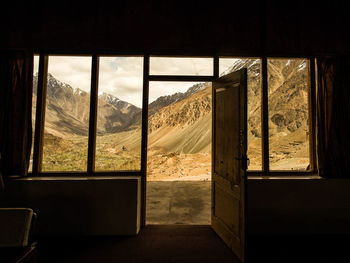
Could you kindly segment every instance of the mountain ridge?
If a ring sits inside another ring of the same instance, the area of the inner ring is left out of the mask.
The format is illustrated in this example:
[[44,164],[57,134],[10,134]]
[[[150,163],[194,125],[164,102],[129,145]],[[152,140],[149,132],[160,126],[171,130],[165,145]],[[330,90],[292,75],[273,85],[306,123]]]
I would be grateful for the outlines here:
[[[308,100],[306,80],[307,76],[306,64],[305,60],[273,60],[268,60],[269,108],[269,127],[270,137],[293,133],[300,128],[306,130],[308,119]],[[148,131],[155,138],[158,130],[168,130],[168,134],[173,134],[169,129],[181,131],[201,121],[211,112],[211,83],[197,83],[183,93],[179,92],[166,96],[162,96],[149,104],[148,121]],[[87,92],[73,88],[69,85],[59,81],[49,74],[48,85],[48,111],[55,114],[52,118],[53,122],[48,125],[51,131],[56,130],[66,134],[87,135],[88,128],[89,108],[88,108],[90,96]],[[98,103],[97,130],[98,134],[110,134],[140,128],[142,114],[141,109],[108,93],[100,93],[98,97]],[[260,64],[258,59],[240,59],[220,75],[246,67],[248,71],[248,138],[261,139],[261,84]],[[189,138],[183,138],[190,144]],[[209,149],[209,146],[198,147]],[[151,139],[149,145],[154,146]],[[58,119],[60,113],[63,119]],[[67,127],[62,128],[63,122]],[[161,136],[168,137],[165,133]],[[205,139],[208,144],[210,140]],[[183,147],[187,149],[192,147]]]
[[[71,135],[82,135],[87,136],[89,123],[90,111],[90,94],[78,88],[74,89],[71,85],[57,80],[50,72],[48,75],[47,88],[46,113],[45,124],[49,129],[51,133],[61,137],[65,137]],[[98,97],[97,124],[97,132],[100,134],[109,133],[113,133],[130,129],[138,122],[135,119],[136,115],[141,112],[141,109],[110,94],[105,93]],[[37,74],[35,74],[33,79],[34,95],[37,91]]]

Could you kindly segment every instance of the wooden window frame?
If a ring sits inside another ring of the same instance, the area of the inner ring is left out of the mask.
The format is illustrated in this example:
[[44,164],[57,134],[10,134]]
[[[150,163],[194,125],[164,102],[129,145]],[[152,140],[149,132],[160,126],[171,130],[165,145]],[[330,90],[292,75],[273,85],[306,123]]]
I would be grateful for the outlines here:
[[[94,171],[95,162],[96,140],[97,110],[98,89],[99,69],[99,58],[106,55],[88,54],[70,54],[40,53],[34,55],[39,55],[39,65],[38,80],[37,97],[35,127],[34,136],[33,159],[33,163],[32,172],[27,174],[30,176],[51,177],[80,177],[107,176],[142,176],[145,170],[146,170],[144,156],[141,151],[141,166],[140,170],[104,171]],[[58,171],[42,172],[43,141],[44,127],[46,107],[47,79],[48,71],[49,56],[57,56],[84,56],[92,58],[91,71],[90,106],[89,121],[88,144],[87,169],[86,171]],[[144,133],[144,129],[147,133],[147,115],[145,115],[144,102],[145,80],[143,84],[142,132],[142,137]],[[107,56],[134,57],[145,57],[141,55],[109,55]],[[144,140],[141,141],[141,149],[144,147]]]
[[[28,176],[41,176],[45,177],[64,176],[140,176],[142,181],[142,192],[145,192],[147,163],[147,145],[148,117],[149,81],[169,81],[212,82],[219,77],[219,62],[220,58],[253,58],[260,59],[261,63],[261,123],[262,139],[261,143],[262,147],[262,170],[247,171],[248,176],[262,176],[266,177],[287,176],[311,176],[317,173],[315,146],[315,82],[315,58],[311,56],[243,56],[227,55],[221,56],[217,55],[213,56],[203,55],[204,56],[170,55],[154,55],[156,57],[188,57],[213,58],[213,75],[209,76],[183,75],[150,75],[150,59],[153,55],[145,54],[130,55],[110,54],[106,56],[139,57],[143,57],[143,80],[142,103],[142,120],[141,143],[141,166],[140,170],[134,171],[94,171],[96,143],[97,102],[99,69],[99,57],[107,55],[95,53],[83,55],[92,57],[91,77],[90,116],[89,122],[88,153],[87,171],[55,172],[41,172],[43,145],[43,139],[46,103],[47,73],[48,75],[48,57],[57,55],[55,54],[39,53],[39,66],[35,128],[33,154],[33,166],[32,171]],[[275,171],[271,171],[269,165],[268,100],[267,63],[268,58],[301,58],[309,60],[309,73],[310,77],[309,90],[309,130],[310,170],[306,171],[291,170]],[[70,54],[66,56],[80,56],[80,54]]]
[[[316,97],[315,92],[316,88],[315,77],[315,57],[311,56],[287,56],[262,56],[261,59],[261,92],[262,96],[261,101],[262,109],[261,113],[262,133],[262,171],[246,171],[249,176],[277,177],[282,176],[282,177],[301,176],[317,176],[316,149],[316,138],[315,134],[316,128],[316,118],[315,114],[316,102]],[[309,76],[308,95],[309,135],[309,150],[310,170],[305,171],[295,170],[270,170],[269,149],[269,129],[268,122],[269,118],[268,101],[268,83],[267,60],[269,59],[306,59],[309,63]]]

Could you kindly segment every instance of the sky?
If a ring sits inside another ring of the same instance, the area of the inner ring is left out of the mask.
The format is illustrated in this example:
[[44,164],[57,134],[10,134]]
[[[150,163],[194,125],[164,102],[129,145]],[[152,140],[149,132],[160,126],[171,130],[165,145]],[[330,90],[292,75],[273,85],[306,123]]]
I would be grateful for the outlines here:
[[[105,92],[110,94],[141,108],[142,104],[143,70],[143,57],[100,57],[99,88],[99,93]],[[49,61],[48,72],[60,81],[71,85],[74,89],[78,88],[87,92],[90,92],[91,68],[91,64],[92,58],[88,56],[84,57],[74,56],[49,56]],[[213,75],[213,58],[180,58],[150,57],[150,74],[155,75]],[[160,96],[166,95],[170,95],[177,92],[184,92],[190,87],[196,83],[193,82],[150,82],[149,89],[149,104]],[[233,63],[233,59],[220,59],[220,73]],[[35,55],[34,62],[34,72],[38,71],[38,63],[39,57]]]

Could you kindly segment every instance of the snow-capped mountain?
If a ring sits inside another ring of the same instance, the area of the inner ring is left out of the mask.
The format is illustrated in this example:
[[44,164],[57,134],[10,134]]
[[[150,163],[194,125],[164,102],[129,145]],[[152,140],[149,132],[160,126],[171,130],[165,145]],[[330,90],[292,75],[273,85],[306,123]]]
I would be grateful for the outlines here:
[[[68,84],[57,80],[52,74],[48,74],[47,89],[45,128],[52,133],[64,136],[71,134],[84,135],[88,134],[90,111],[90,94],[78,88],[74,88]],[[135,122],[135,116],[142,110],[132,104],[121,100],[107,93],[102,93],[98,98],[97,123],[97,129],[99,133],[107,133],[121,131],[129,129]],[[36,94],[37,82],[37,74],[33,78],[34,94]]]

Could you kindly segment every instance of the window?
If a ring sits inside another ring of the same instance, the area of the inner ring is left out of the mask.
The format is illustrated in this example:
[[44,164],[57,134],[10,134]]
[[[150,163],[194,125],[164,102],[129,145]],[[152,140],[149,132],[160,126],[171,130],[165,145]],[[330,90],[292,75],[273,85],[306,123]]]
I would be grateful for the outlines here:
[[95,159],[95,171],[141,170],[141,127],[142,105],[143,73],[143,57],[100,57],[99,76],[98,94],[96,152]]
[[268,84],[269,133],[269,156],[270,170],[300,170],[304,171],[309,169],[310,165],[309,136],[309,89],[310,82],[309,65],[309,61],[304,59],[282,59],[272,58],[267,60]]
[[[42,88],[39,92],[42,98],[38,104],[41,112],[40,125],[42,131],[33,139],[40,147],[32,156],[37,156],[38,162],[31,170],[34,174],[66,174],[70,172],[76,174],[90,174],[96,172],[141,171],[141,146],[143,89],[143,57],[101,57],[81,56],[56,56],[52,55],[43,60],[45,70],[41,73],[44,77]],[[33,93],[33,101],[37,98],[36,87]],[[38,81],[38,73],[34,77],[34,86]],[[35,103],[33,103],[33,114],[35,114]],[[36,66],[39,58],[35,57]]]
[[[246,66],[248,74],[248,152],[247,154],[250,159],[250,164],[247,171],[262,171],[266,172],[279,171],[310,171],[312,162],[311,160],[312,152],[310,146],[312,139],[310,108],[311,75],[310,70],[310,60],[302,58],[269,58],[265,59],[265,71],[262,70],[263,63],[261,59],[253,58],[244,59],[238,58],[220,58],[220,76],[240,69]],[[267,115],[263,113],[263,108],[268,109]],[[263,85],[263,79],[266,79],[266,85]],[[262,93],[268,94],[264,99]],[[264,75],[260,72],[265,72]]]
[[[146,156],[147,129],[153,129],[149,119],[152,110],[150,106],[158,97],[178,92],[185,94],[189,88],[196,93],[195,87],[210,83],[218,77],[246,67],[248,71],[248,156],[250,160],[249,172],[267,173],[271,175],[286,172],[312,172],[314,168],[314,141],[311,111],[313,106],[311,93],[314,87],[313,64],[308,58],[273,58],[203,57],[178,57],[106,56],[57,56],[51,55],[39,60],[46,63],[41,74],[46,77],[39,78],[38,71],[39,56],[34,56],[33,121],[39,122],[40,132],[36,132],[34,152],[32,150],[30,171],[34,174],[42,173],[65,173],[69,172],[90,174],[101,173],[127,173],[142,174],[146,171],[147,163]],[[169,90],[180,81],[184,90]],[[45,82],[45,86],[37,84],[39,79]],[[36,98],[45,97],[36,104]],[[35,114],[37,104],[39,114]],[[35,120],[35,116],[40,116],[40,120]],[[149,104],[146,112],[144,105]],[[38,90],[37,86],[41,87],[45,90]],[[158,90],[160,84],[163,88]]]
[[88,136],[89,126],[90,100],[91,57],[79,57],[49,56],[46,95],[46,104],[43,141],[42,171],[46,172],[51,171],[87,171]]

